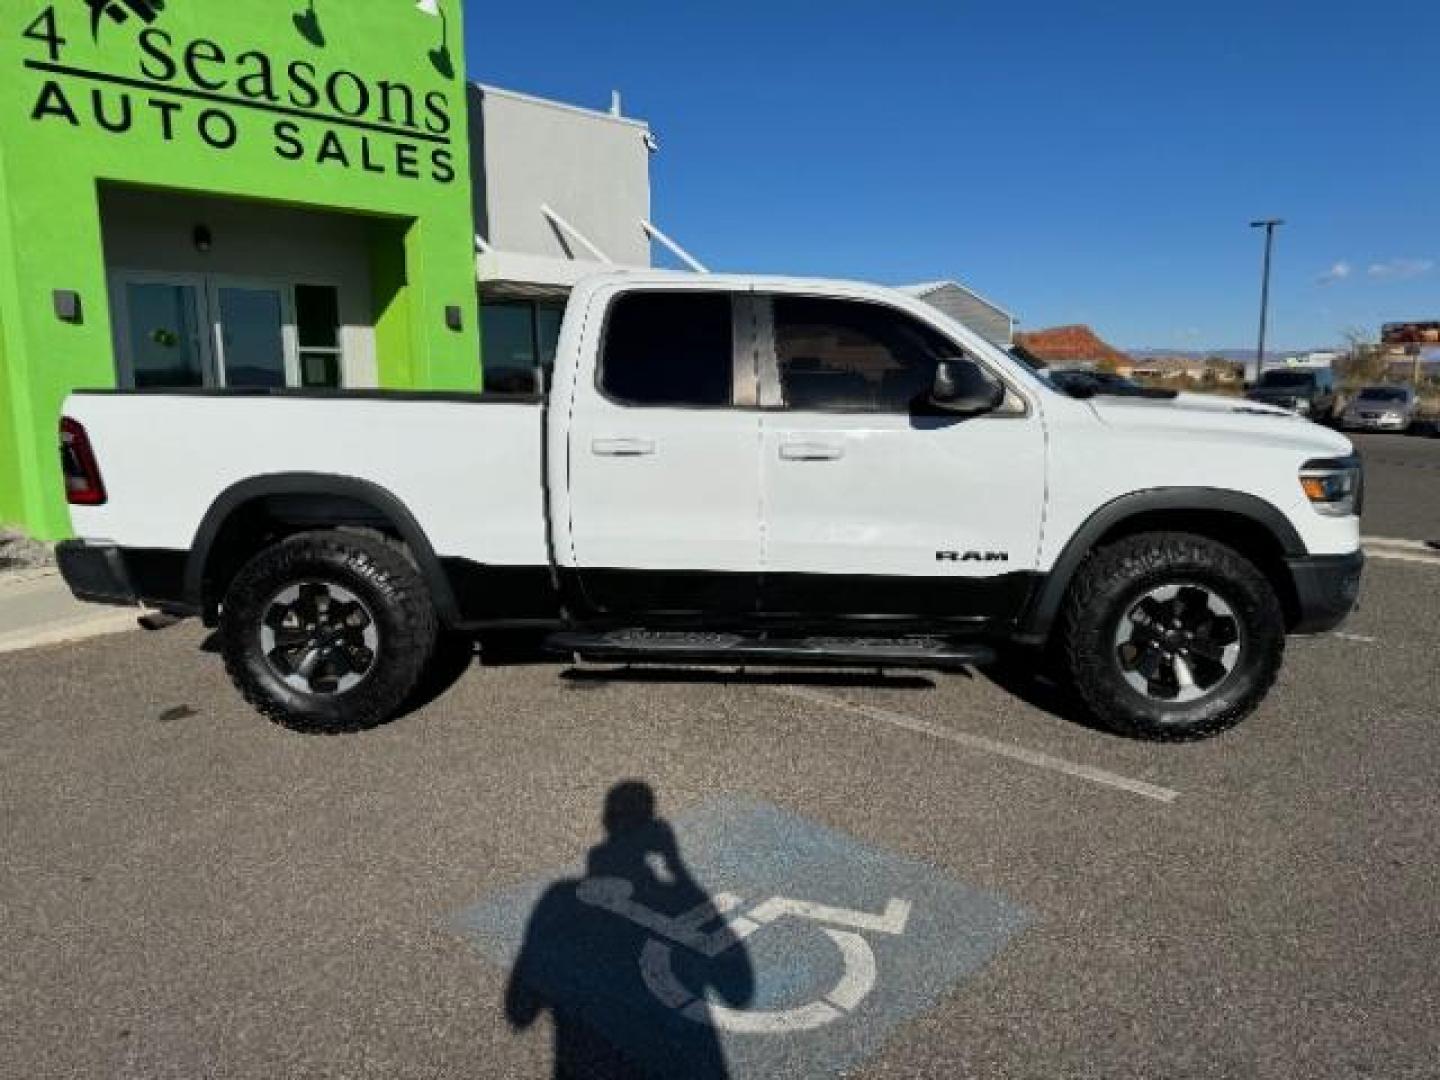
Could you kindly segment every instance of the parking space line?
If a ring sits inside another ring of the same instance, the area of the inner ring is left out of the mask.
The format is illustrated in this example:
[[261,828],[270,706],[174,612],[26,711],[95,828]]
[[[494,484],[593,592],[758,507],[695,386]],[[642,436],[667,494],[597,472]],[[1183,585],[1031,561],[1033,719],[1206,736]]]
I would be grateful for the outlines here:
[[770,687],[776,693],[815,704],[849,711],[892,726],[1047,770],[1060,773],[1164,803],[1172,803],[1180,796],[1178,791],[1130,778],[1098,768],[1070,761],[1041,752],[976,735],[952,730],[908,715],[850,701],[800,686]]
[[1392,561],[1433,566],[1440,566],[1440,555],[1406,550],[1388,550],[1367,546],[1365,550],[1366,556],[1371,559]]
[[1440,566],[1440,545],[1435,542],[1385,537],[1363,536],[1362,543],[1365,553],[1369,558]]

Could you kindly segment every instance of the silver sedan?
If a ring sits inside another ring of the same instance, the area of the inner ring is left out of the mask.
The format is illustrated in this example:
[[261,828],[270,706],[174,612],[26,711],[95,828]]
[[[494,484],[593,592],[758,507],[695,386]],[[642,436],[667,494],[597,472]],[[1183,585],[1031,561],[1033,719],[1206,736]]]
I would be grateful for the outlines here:
[[1402,432],[1408,431],[1414,423],[1417,404],[1416,396],[1412,388],[1401,386],[1369,386],[1361,389],[1345,408],[1340,417],[1341,427],[1346,430],[1393,431]]

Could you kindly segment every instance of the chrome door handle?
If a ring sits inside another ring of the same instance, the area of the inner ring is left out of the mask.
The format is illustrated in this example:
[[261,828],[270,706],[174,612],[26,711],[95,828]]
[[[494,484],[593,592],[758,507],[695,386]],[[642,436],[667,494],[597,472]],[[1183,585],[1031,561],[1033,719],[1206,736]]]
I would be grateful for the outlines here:
[[798,441],[783,443],[780,447],[780,457],[785,460],[801,461],[839,460],[844,454],[844,447],[838,443]]
[[598,456],[631,457],[653,455],[657,447],[653,439],[628,437],[618,438],[597,438],[592,441],[592,453]]

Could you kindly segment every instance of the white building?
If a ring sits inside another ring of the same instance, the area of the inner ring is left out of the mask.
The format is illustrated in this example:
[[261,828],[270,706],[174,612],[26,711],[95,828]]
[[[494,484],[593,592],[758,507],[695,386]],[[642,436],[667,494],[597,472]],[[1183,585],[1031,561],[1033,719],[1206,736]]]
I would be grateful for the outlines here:
[[974,331],[991,343],[1007,349],[1014,344],[1014,332],[1017,321],[1012,314],[958,282],[946,280],[899,287],[901,291],[923,300]]

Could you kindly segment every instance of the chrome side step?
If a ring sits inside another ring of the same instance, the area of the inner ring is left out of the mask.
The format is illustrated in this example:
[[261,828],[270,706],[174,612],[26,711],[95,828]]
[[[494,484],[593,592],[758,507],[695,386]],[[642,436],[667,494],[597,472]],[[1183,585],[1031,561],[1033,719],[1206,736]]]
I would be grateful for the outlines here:
[[994,661],[994,651],[986,645],[933,637],[763,637],[732,633],[676,632],[625,629],[600,632],[565,631],[550,635],[545,642],[547,652],[578,656],[586,660],[640,663],[687,663],[869,666],[953,669]]

